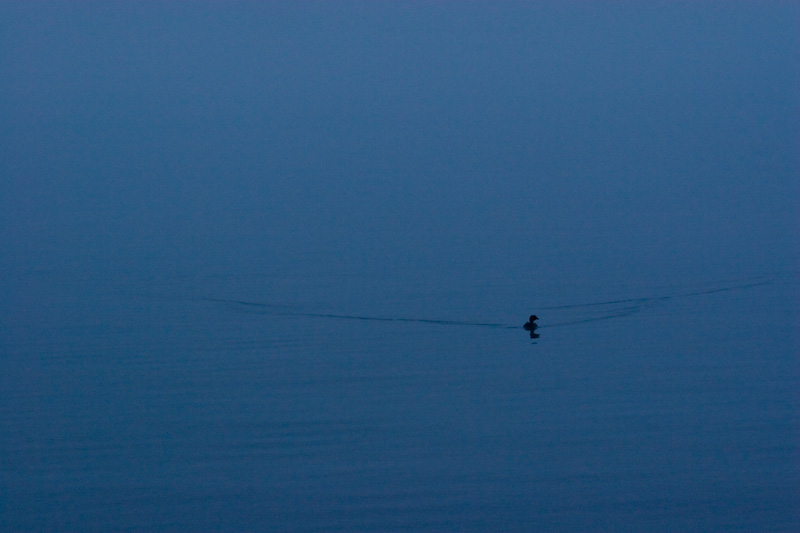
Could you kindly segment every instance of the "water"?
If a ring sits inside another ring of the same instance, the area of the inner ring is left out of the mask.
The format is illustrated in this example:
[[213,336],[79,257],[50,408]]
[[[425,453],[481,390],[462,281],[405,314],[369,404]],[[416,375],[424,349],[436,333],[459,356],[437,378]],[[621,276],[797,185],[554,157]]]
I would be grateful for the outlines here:
[[[783,273],[684,284],[541,287],[554,304],[532,309],[518,285],[496,281],[429,292],[429,281],[409,277],[403,288],[375,279],[335,279],[282,272],[212,273],[157,278],[122,274],[101,278],[41,272],[13,280],[2,331],[2,519],[6,530],[266,529],[291,531],[632,529],[641,530],[797,530],[798,474],[797,276]],[[536,340],[520,327],[530,309],[541,317]],[[484,313],[498,300],[507,300],[513,313]]]
[[[0,448],[0,529],[11,531],[528,531],[800,531],[797,200],[800,139],[796,2],[466,2],[353,2],[56,2],[0,2]],[[521,325],[535,312],[541,326],[532,337]]]

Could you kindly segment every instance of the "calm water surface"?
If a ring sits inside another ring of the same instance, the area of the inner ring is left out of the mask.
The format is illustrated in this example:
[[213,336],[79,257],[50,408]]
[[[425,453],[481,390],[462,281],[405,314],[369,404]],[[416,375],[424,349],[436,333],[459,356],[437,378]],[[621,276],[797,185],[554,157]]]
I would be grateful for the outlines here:
[[[798,141],[798,2],[458,2],[349,2],[0,2],[0,531],[728,531],[800,531],[800,369],[798,365]],[[532,312],[542,318],[534,339],[521,326]]]
[[[182,276],[80,276],[42,272],[17,276],[10,285],[3,311],[0,369],[2,391],[2,525],[6,530],[197,530],[209,528],[301,531],[625,529],[629,530],[798,529],[798,455],[797,276],[776,274],[686,283],[546,286],[520,290],[520,284],[499,280],[468,284],[458,280],[400,279],[270,273],[198,273]],[[533,310],[541,317],[537,340],[520,325]]]

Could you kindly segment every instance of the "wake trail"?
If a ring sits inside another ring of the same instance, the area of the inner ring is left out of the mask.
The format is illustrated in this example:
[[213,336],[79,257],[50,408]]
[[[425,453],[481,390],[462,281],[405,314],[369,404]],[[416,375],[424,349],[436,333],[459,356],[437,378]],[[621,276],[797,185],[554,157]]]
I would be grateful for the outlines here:
[[222,303],[234,304],[244,306],[261,308],[265,310],[264,314],[280,316],[288,316],[322,318],[370,321],[393,322],[410,322],[446,325],[471,326],[499,328],[506,328],[517,327],[506,324],[483,322],[420,318],[376,316],[353,315],[292,311],[280,311],[281,308],[289,308],[292,306],[237,300],[205,297],[201,300]]
[[541,307],[546,310],[562,310],[613,306],[623,304],[630,304],[625,307],[620,308],[601,316],[547,324],[546,327],[557,327],[575,325],[626,317],[661,304],[665,304],[672,300],[732,291],[741,290],[767,285],[774,283],[774,279],[768,279],[708,289],[685,292],[677,292],[673,294],[649,297],[635,298],[556,306]]
[[[672,300],[747,289],[772,284],[774,279],[761,280],[700,290],[695,290],[651,297],[630,298],[597,302],[538,307],[538,309],[557,311],[562,310],[575,310],[597,308],[606,308],[607,310],[599,315],[539,325],[539,329],[577,325],[627,317],[652,307],[665,304]],[[498,329],[521,329],[520,325],[502,323],[407,317],[355,315],[299,311],[290,305],[210,297],[201,297],[201,301],[230,304],[247,308],[259,309],[261,313],[276,316],[285,316],[387,322],[419,323],[455,326],[483,327]]]

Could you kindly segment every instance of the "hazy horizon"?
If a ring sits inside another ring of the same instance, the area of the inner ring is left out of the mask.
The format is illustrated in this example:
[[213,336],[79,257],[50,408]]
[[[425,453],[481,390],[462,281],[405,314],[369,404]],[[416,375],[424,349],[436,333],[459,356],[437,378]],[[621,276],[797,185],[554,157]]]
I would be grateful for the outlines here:
[[285,258],[346,271],[366,263],[447,270],[474,261],[477,276],[498,274],[497,263],[513,275],[578,276],[590,265],[619,280],[646,271],[675,271],[678,278],[705,271],[747,273],[797,267],[798,131],[797,7],[789,3],[628,3],[562,4],[511,2],[497,4],[383,3],[117,3],[109,5],[76,2],[52,4],[5,3],[0,14],[5,81],[0,86],[4,152],[2,210],[3,268],[148,269],[148,263],[173,264],[176,271],[218,264],[244,268]]

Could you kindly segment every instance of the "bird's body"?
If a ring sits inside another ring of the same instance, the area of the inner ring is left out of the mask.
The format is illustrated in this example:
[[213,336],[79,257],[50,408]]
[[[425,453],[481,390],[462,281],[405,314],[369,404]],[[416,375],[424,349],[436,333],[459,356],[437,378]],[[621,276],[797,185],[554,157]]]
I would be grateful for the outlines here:
[[538,323],[537,325],[535,321],[539,319],[536,315],[532,315],[529,317],[529,321],[524,324],[524,329],[529,331],[533,331],[534,329],[538,328]]

